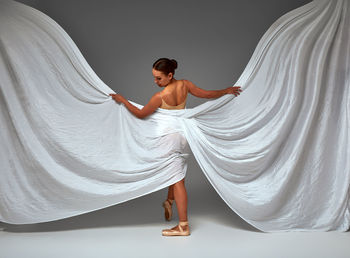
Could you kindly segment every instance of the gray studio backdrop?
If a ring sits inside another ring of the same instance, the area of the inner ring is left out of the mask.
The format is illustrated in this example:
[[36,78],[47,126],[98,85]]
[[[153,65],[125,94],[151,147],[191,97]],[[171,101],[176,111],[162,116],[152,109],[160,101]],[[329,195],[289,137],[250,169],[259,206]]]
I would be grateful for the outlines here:
[[[274,21],[287,12],[310,2],[310,0],[234,0],[228,1],[170,0],[150,0],[146,1],[126,0],[122,1],[100,0],[18,0],[47,14],[63,27],[73,40],[98,76],[110,87],[127,98],[141,104],[145,105],[153,94],[161,89],[153,81],[153,77],[151,71],[153,62],[160,57],[167,57],[177,59],[179,67],[176,71],[175,78],[191,80],[200,87],[206,89],[221,89],[234,85],[247,64],[259,40]],[[186,180],[186,185],[189,196],[189,211],[191,211],[191,203],[207,200],[208,196],[217,196],[215,192],[206,179],[192,155],[189,162]],[[186,107],[192,107],[206,101],[189,95]],[[162,189],[161,198],[166,198],[166,189]]]

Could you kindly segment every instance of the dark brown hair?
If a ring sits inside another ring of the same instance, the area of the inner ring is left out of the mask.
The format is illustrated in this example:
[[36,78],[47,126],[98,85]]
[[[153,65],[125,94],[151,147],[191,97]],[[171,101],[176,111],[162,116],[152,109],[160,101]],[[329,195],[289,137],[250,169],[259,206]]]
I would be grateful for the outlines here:
[[175,59],[161,58],[154,62],[153,67],[155,70],[163,72],[166,76],[167,75],[171,72],[174,76],[175,72],[176,67],[177,69],[177,62]]

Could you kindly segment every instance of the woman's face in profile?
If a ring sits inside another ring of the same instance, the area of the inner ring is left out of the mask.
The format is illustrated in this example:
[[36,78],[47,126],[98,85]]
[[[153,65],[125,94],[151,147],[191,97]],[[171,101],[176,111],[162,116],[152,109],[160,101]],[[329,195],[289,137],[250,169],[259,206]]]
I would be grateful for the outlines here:
[[172,73],[170,73],[167,75],[166,76],[163,72],[153,69],[152,68],[152,73],[154,77],[154,80],[157,85],[161,87],[166,87],[164,86],[168,85],[171,80],[172,76]]

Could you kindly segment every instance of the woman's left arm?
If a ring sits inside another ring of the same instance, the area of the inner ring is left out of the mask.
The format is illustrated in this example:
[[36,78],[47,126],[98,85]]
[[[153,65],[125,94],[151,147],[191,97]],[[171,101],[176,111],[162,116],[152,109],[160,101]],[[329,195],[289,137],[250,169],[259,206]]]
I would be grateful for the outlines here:
[[119,103],[123,103],[132,114],[141,119],[153,113],[161,104],[161,99],[159,93],[160,92],[158,92],[153,95],[148,103],[141,109],[140,109],[133,105],[126,99],[121,95],[119,94],[109,94],[115,101]]

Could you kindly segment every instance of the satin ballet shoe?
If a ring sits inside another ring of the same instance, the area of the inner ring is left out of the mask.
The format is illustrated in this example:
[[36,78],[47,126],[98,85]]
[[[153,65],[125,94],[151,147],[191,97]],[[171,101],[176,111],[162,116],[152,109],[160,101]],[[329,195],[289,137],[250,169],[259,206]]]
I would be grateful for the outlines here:
[[190,235],[190,231],[188,223],[188,221],[180,221],[178,225],[170,229],[166,229],[162,230],[162,235],[165,236],[186,236]]
[[168,221],[170,221],[172,217],[172,204],[174,200],[166,199],[168,200],[164,201],[162,206],[163,206],[165,210],[164,213],[165,211],[164,215],[165,213],[165,219]]

